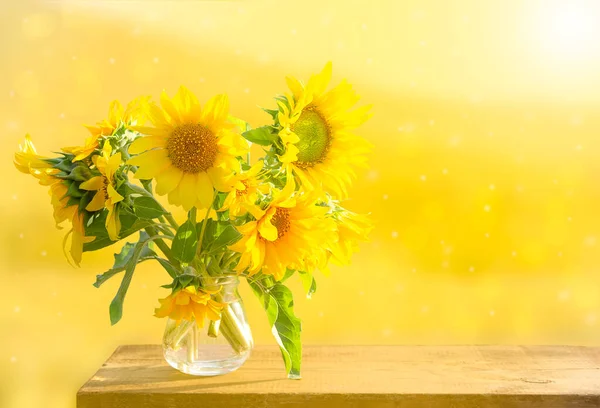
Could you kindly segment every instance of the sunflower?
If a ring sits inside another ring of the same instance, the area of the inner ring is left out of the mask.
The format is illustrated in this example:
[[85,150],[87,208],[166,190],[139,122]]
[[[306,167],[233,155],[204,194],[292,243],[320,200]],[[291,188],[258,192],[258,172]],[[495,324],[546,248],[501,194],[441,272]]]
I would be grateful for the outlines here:
[[242,137],[233,131],[234,125],[228,121],[229,101],[226,95],[218,95],[209,100],[202,110],[196,97],[186,88],[182,86],[173,98],[169,98],[164,91],[161,96],[162,109],[155,105],[149,107],[149,117],[154,127],[135,127],[134,129],[147,136],[136,139],[129,148],[129,154],[140,154],[127,162],[139,167],[135,175],[138,179],[156,179],[156,192],[160,195],[168,195],[169,203],[181,206],[188,210],[195,206],[201,209],[211,207],[214,196],[214,188],[220,191],[230,191],[231,185],[228,180],[233,173],[241,171],[238,157],[246,153],[248,146]]
[[23,173],[32,175],[39,180],[40,184],[50,187],[49,193],[54,211],[54,217],[57,228],[61,229],[61,224],[65,221],[70,221],[72,224],[72,229],[65,237],[65,246],[69,236],[72,235],[70,253],[71,257],[76,265],[81,264],[83,249],[83,244],[94,240],[96,238],[85,236],[85,227],[83,214],[79,212],[78,205],[69,205],[70,198],[68,194],[68,188],[64,183],[62,179],[55,177],[61,171],[54,168],[48,158],[38,155],[34,145],[29,135],[26,135],[24,146],[19,146],[19,152],[15,153],[14,163],[16,168]]
[[285,101],[279,101],[279,111],[277,119],[281,127],[279,134],[285,150],[279,157],[282,162],[290,166],[307,189],[322,188],[337,198],[345,198],[357,168],[366,167],[367,155],[372,147],[363,139],[353,134],[352,130],[367,120],[370,116],[369,111],[370,105],[351,110],[359,98],[350,85],[345,80],[331,90],[325,91],[331,79],[331,63],[327,63],[321,73],[311,76],[306,86],[293,77],[286,78],[292,94],[285,97]]
[[229,217],[232,219],[244,215],[249,212],[256,217],[260,213],[260,209],[256,204],[259,193],[264,194],[268,194],[269,190],[269,186],[259,180],[257,176],[263,168],[263,162],[258,162],[247,171],[239,173],[232,177],[233,186],[231,190],[227,195],[222,206],[218,211],[224,211],[229,210]]
[[139,124],[145,121],[148,102],[149,97],[140,97],[130,102],[125,109],[119,101],[115,100],[109,105],[108,119],[104,119],[95,125],[85,125],[91,135],[87,138],[84,146],[66,147],[62,149],[65,153],[71,154],[75,156],[73,161],[80,161],[90,156],[99,146],[99,139],[103,136],[111,136],[123,124],[127,126],[134,124]]
[[14,154],[14,165],[20,172],[32,175],[39,180],[40,184],[45,185],[50,185],[57,181],[53,176],[61,172],[57,169],[56,169],[48,162],[46,158],[37,154],[37,151],[33,143],[29,134],[27,134],[23,145],[19,145],[19,151]]
[[116,182],[115,175],[122,162],[121,152],[111,156],[112,149],[109,143],[105,143],[102,154],[93,157],[93,162],[101,175],[92,178],[81,184],[79,188],[83,190],[92,191],[97,191],[91,202],[87,205],[86,210],[90,212],[96,212],[105,208],[109,211],[106,220],[106,226],[110,239],[114,241],[118,240],[121,227],[119,216],[116,210],[116,204],[125,199],[116,190]]
[[193,317],[199,327],[203,327],[205,318],[214,321],[220,320],[222,310],[225,304],[214,301],[210,296],[219,291],[213,291],[198,289],[193,286],[189,286],[169,295],[163,299],[159,299],[161,306],[155,309],[155,316],[160,318],[164,317],[168,317],[175,320],[178,325],[182,320],[186,320],[191,321]]
[[263,274],[272,275],[278,280],[283,277],[287,269],[306,270],[304,259],[311,259],[317,257],[322,248],[327,245],[335,234],[335,225],[331,219],[325,218],[328,207],[316,205],[316,200],[308,194],[294,193],[295,185],[292,177],[288,175],[288,181],[283,189],[277,194],[264,212],[256,220],[237,227],[242,236],[240,240],[229,248],[242,254],[235,270],[239,273],[247,271],[251,276],[262,269]]
[[330,250],[332,260],[339,264],[346,265],[350,263],[350,259],[353,253],[358,251],[358,243],[362,241],[368,241],[368,236],[374,226],[368,216],[355,213],[339,207],[340,210],[334,212],[332,217],[336,223],[338,239],[331,244]]

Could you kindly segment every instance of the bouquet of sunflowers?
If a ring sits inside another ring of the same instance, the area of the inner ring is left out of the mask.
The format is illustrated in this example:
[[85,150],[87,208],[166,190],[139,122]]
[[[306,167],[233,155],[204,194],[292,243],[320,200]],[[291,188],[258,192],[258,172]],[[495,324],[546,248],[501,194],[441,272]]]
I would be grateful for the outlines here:
[[[300,377],[301,358],[300,321],[294,314],[292,295],[285,282],[294,275],[299,276],[309,296],[317,289],[313,273],[317,269],[327,273],[329,260],[344,265],[373,227],[367,217],[345,209],[341,204],[358,168],[366,166],[370,145],[351,131],[369,118],[369,106],[352,109],[359,98],[346,81],[327,91],[332,66],[328,63],[320,73],[312,76],[306,84],[288,76],[290,93],[276,97],[277,109],[264,109],[273,123],[252,129],[247,123],[230,115],[227,95],[217,95],[201,106],[195,95],[182,86],[172,98],[163,91],[159,105],[142,96],[123,107],[117,100],[110,105],[108,119],[87,127],[90,133],[83,146],[67,147],[54,157],[39,156],[28,134],[15,159],[17,169],[38,179],[40,184],[48,187],[57,227],[67,221],[71,227],[64,240],[65,254],[74,265],[79,265],[84,252],[95,251],[127,239],[109,270],[97,276],[96,288],[113,277],[122,281],[109,309],[112,325],[122,318],[124,300],[138,263],[156,260],[168,274],[167,294],[154,315],[169,318],[163,344],[167,361],[176,368],[192,374],[209,375],[230,371],[242,364],[252,348],[252,339],[235,285],[240,277],[245,279],[263,305],[281,351],[289,378]],[[220,359],[205,355],[210,345],[228,345],[229,354]],[[187,211],[187,219],[178,221],[163,205],[164,200]],[[252,144],[263,146],[264,156],[252,162],[249,152]],[[207,368],[206,361],[221,361],[220,367]]]

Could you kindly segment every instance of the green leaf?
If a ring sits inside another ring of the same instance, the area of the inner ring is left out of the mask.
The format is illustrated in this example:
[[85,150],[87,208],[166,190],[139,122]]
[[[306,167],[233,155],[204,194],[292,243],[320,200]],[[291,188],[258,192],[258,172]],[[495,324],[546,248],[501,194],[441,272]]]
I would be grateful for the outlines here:
[[143,185],[145,190],[149,192],[153,191],[152,190],[152,181],[151,179],[149,180],[140,180],[141,184]]
[[[202,251],[208,253],[220,250],[227,246],[231,245],[236,242],[241,238],[241,235],[237,229],[228,221],[216,221],[211,218],[207,219],[207,223],[201,247]],[[202,223],[199,223],[197,228],[198,234],[200,234]]]
[[219,221],[216,231],[217,237],[213,240],[212,250],[217,250],[222,248],[233,244],[239,240],[243,236],[239,232],[231,223],[227,222]]
[[95,191],[90,191],[86,193],[85,193],[79,202],[78,207],[79,212],[83,212],[88,205],[92,200],[94,197],[96,193]]
[[293,276],[296,271],[297,270],[287,269],[284,275],[280,280],[281,283],[283,283],[288,280],[291,276]]
[[310,299],[317,289],[317,285],[313,275],[311,274],[313,273],[299,271],[299,274],[298,274],[301,280],[303,286],[307,294],[307,297]]
[[154,257],[156,258],[151,258],[157,260],[161,265],[172,278],[176,278],[179,274],[179,270],[169,262],[169,261],[159,257]]
[[68,186],[68,190],[65,196],[78,198],[82,197],[84,192],[83,191],[79,189],[79,183],[71,181],[63,181],[63,185],[64,184]]
[[216,198],[214,202],[213,203],[213,207],[216,211],[223,207],[225,200],[227,197],[229,193],[227,193],[219,192],[216,196]]
[[[118,254],[114,254],[114,262],[112,268],[102,274],[98,275],[94,286],[98,288],[105,282],[113,276],[125,270],[126,265],[130,261],[134,254],[135,247],[139,243],[147,240],[149,236],[145,232],[141,232],[138,243],[125,243],[121,250]],[[140,254],[140,258],[144,258],[157,257],[157,254],[152,250],[146,246],[144,246]]]
[[270,115],[274,121],[276,121],[278,117],[279,110],[268,109],[266,108],[261,108],[262,110]]
[[173,257],[181,262],[186,263],[190,263],[195,257],[198,244],[198,235],[195,224],[189,220],[179,227],[173,241],[172,248]]
[[272,126],[265,126],[247,131],[241,135],[250,142],[264,146],[267,146],[273,143],[277,140],[278,136],[277,134],[272,133]]
[[249,126],[248,123],[242,120],[231,115],[228,115],[228,120],[236,126],[237,126],[239,130],[243,132],[249,130]]
[[134,203],[133,203],[135,214],[141,219],[151,220],[167,214],[167,213],[163,208],[153,197],[146,196],[142,196],[134,199]]
[[[92,219],[92,222],[85,226],[86,236],[92,236],[97,238],[89,243],[85,243],[83,247],[84,252],[95,251],[116,243],[109,238],[105,225],[107,213],[108,212],[104,211]],[[145,228],[152,225],[151,221],[139,219],[134,215],[120,207],[119,216],[121,223],[121,230],[119,234],[120,239],[126,238],[132,234]]]
[[266,280],[261,281],[257,279],[249,279],[248,281],[254,293],[261,302],[266,312],[270,324],[272,328],[272,332],[280,348],[285,365],[286,370],[288,374],[288,378],[295,379],[301,378],[300,376],[302,355],[301,332],[301,321],[295,315],[293,309],[294,304],[292,293],[287,287],[279,282],[274,282],[269,288]]
[[124,299],[129,287],[136,267],[144,249],[149,243],[156,239],[165,238],[162,236],[147,237],[147,235],[142,234],[139,242],[135,246],[131,255],[125,265],[125,274],[116,295],[109,306],[109,311],[111,323],[114,326],[122,317]]

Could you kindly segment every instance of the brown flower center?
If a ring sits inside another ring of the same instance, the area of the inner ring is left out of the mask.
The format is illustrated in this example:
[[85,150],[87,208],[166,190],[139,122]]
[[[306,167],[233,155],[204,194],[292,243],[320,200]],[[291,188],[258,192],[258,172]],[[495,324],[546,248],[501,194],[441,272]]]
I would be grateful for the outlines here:
[[248,188],[249,188],[248,184],[246,180],[241,180],[242,184],[244,184],[245,188],[244,190],[236,190],[236,196],[239,197],[247,194],[248,192]]
[[276,212],[271,219],[271,223],[276,227],[278,234],[277,240],[281,238],[290,230],[290,210],[286,208],[281,208],[277,207]]
[[190,173],[194,174],[205,171],[212,167],[215,161],[218,151],[217,140],[214,134],[204,126],[200,124],[184,124],[175,128],[172,133],[167,142],[167,149],[170,160],[176,168],[186,173]]
[[103,184],[102,191],[106,200],[109,200],[110,197],[108,191],[108,187],[110,183],[110,182],[106,176],[103,176]]
[[310,106],[305,108],[298,119],[292,126],[292,131],[301,139],[295,145],[299,150],[295,164],[302,168],[311,167],[325,159],[331,143],[331,132],[329,124],[327,122],[316,108]]

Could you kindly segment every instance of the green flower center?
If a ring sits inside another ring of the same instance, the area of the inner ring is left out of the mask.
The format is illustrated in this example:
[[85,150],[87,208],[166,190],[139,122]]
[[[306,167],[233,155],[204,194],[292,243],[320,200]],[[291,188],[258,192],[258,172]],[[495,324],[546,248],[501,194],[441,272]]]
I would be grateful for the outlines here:
[[330,133],[330,128],[327,122],[316,109],[309,107],[304,109],[297,121],[292,126],[292,131],[299,137],[299,141],[295,145],[299,150],[296,164],[302,167],[311,167],[318,163],[322,162],[326,156],[329,149],[331,140]]
[[166,146],[170,160],[175,167],[184,172],[194,174],[205,171],[212,167],[215,161],[218,152],[217,139],[213,133],[207,128],[200,124],[183,124],[175,128],[168,140]]

